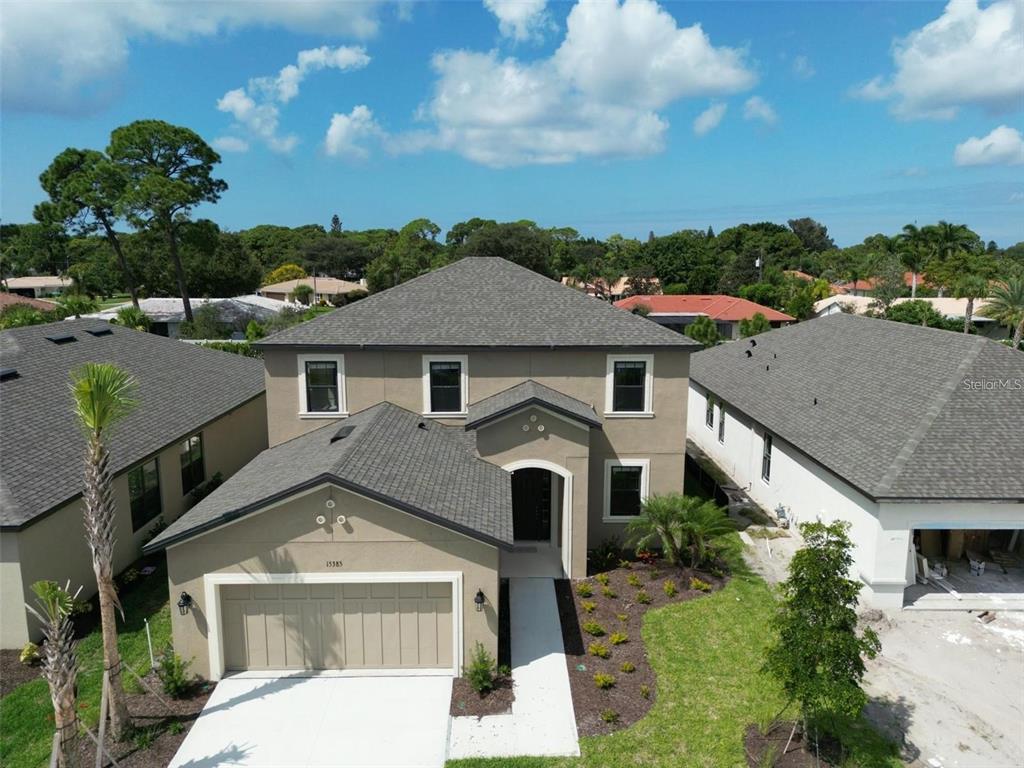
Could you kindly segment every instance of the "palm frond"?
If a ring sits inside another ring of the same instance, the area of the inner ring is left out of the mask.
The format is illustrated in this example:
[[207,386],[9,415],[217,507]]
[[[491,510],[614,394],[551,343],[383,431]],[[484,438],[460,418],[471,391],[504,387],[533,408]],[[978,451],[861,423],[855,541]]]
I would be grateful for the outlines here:
[[136,405],[137,380],[129,373],[110,363],[87,363],[72,372],[70,387],[74,403],[74,411],[83,429],[89,434],[100,435],[126,416]]

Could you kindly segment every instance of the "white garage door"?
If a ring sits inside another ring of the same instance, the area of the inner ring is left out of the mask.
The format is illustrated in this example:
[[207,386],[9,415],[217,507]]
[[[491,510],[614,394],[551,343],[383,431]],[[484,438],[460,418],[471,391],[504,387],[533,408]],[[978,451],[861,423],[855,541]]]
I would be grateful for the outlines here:
[[253,585],[222,585],[221,590],[225,669],[229,670],[450,668],[453,660],[452,583],[431,582],[427,583],[376,583]]

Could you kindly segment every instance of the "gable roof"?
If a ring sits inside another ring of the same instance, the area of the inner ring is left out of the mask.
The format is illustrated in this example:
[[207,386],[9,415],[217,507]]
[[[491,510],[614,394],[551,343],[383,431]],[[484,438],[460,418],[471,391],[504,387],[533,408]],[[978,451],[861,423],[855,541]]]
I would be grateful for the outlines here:
[[724,295],[644,295],[631,297],[615,302],[615,306],[622,309],[631,310],[640,305],[647,306],[650,316],[669,315],[694,316],[705,315],[716,321],[731,322],[753,318],[754,314],[761,313],[769,322],[792,322],[795,318],[766,306],[741,298]]
[[[259,361],[93,320],[82,319],[10,329],[0,333],[0,368],[17,370],[17,375],[0,381],[0,426],[3,435],[0,450],[0,527],[21,527],[82,493],[85,440],[72,413],[72,401],[69,389],[71,372],[87,362],[115,363],[138,379],[138,406],[115,428],[109,443],[111,473],[118,473],[265,392],[263,364]],[[72,336],[75,341],[57,344],[46,337]]]
[[510,388],[470,405],[465,426],[466,430],[477,428],[530,405],[538,405],[587,426],[602,429],[602,423],[591,405],[532,380],[527,380]]
[[690,380],[745,414],[872,498],[898,500],[970,499],[1024,501],[1024,473],[1015,457],[1024,456],[1024,354],[982,337],[845,314],[838,314],[768,332],[746,341],[729,343],[695,354],[691,359]]
[[229,522],[323,483],[330,483],[497,546],[512,546],[511,474],[475,455],[460,428],[446,426],[385,401],[337,423],[333,423],[267,449],[143,548],[148,552],[163,548]]
[[499,257],[468,257],[264,339],[258,346],[409,347],[694,347],[695,341],[636,316],[614,310],[612,306]]

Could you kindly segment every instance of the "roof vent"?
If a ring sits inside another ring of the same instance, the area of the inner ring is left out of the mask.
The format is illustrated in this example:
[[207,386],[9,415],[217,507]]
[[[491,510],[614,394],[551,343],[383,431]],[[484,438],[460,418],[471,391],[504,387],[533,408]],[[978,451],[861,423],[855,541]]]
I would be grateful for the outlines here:
[[766,364],[766,371],[769,371],[770,369],[770,365]]
[[46,337],[48,341],[59,345],[76,342],[77,338],[72,334],[63,334],[59,335],[55,335]]
[[94,329],[86,329],[87,333],[95,337],[100,337],[112,335],[113,333],[112,329],[108,328],[96,328]]
[[813,404],[816,406],[818,404],[818,400],[817,397],[814,397],[813,400]]
[[332,437],[330,441],[332,444],[337,441],[342,440],[351,435],[355,428],[353,425],[344,425],[338,429]]
[[0,381],[5,381],[19,377],[19,374],[17,370],[13,368],[2,368],[0,371]]
[[428,428],[426,423],[422,421],[421,421],[417,424],[418,429],[425,430]]
[[752,357],[752,353],[751,350],[747,349],[749,350],[745,350],[745,354],[748,358]]
[[751,338],[749,341],[751,347],[757,346],[757,343],[755,339]]

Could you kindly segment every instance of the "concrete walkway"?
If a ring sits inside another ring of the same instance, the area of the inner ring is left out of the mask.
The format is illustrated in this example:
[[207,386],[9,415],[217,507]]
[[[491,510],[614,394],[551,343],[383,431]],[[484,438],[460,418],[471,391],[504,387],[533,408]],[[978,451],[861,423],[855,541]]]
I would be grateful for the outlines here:
[[510,584],[511,650],[512,672],[515,695],[511,714],[481,717],[452,717],[447,756],[451,759],[473,757],[546,756],[579,755],[578,739],[553,580],[548,578],[511,578]]

